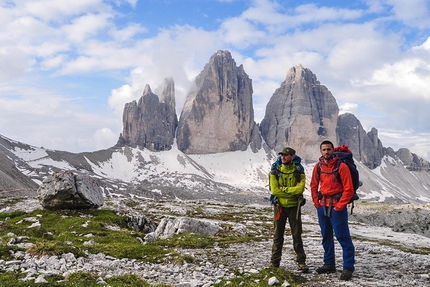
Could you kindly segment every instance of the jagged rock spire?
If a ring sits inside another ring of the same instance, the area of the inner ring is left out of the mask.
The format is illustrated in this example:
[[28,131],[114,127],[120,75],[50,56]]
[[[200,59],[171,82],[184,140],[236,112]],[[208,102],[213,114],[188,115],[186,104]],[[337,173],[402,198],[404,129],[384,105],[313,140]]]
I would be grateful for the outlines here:
[[335,144],[337,143],[336,132],[337,119],[339,110],[335,99],[329,90],[317,80],[317,77],[308,69],[300,65],[291,68],[287,73],[286,78],[272,96],[266,108],[266,112],[260,126],[261,135],[266,142],[268,146],[276,151],[280,151],[284,146],[292,146],[302,158],[309,160],[316,160],[320,155],[318,147],[322,140],[330,140]]
[[245,72],[241,64],[238,68],[229,51],[220,50],[211,57],[209,62],[195,80],[195,87],[189,93],[179,120],[177,135],[178,148],[185,153],[192,154],[202,154],[241,150],[246,150],[251,141],[255,147],[262,144],[254,141],[260,140],[254,119],[252,99],[252,81]]
[[157,90],[162,96],[161,101],[157,95],[153,93],[149,85],[146,85],[143,94],[138,103],[134,101],[125,105],[123,115],[123,131],[118,141],[118,145],[122,146],[126,145],[134,147],[138,146],[155,151],[167,150],[171,149],[173,142],[176,128],[178,122],[175,110],[174,83],[172,78],[167,78]]
[[384,150],[381,142],[378,137],[378,131],[374,127],[370,132],[366,133],[359,120],[352,113],[346,113],[339,116],[337,125],[338,143],[340,145],[346,144],[351,150],[356,160],[360,161],[367,166],[372,169],[380,165],[384,154]]

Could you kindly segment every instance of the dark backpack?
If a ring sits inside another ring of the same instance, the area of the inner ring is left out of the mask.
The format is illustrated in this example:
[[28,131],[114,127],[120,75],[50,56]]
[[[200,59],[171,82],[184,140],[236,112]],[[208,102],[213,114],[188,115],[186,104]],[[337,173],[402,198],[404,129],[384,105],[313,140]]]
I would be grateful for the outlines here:
[[[272,164],[271,169],[269,175],[269,191],[271,191],[270,184],[270,174],[272,174],[279,178],[279,176],[282,172],[281,173],[280,168],[282,163],[282,159],[281,156],[278,156],[277,160]],[[296,166],[296,170],[294,172],[295,177],[297,182],[300,182],[300,174],[304,174],[304,168],[301,163],[301,159],[298,155],[294,155],[293,162]],[[270,194],[270,197],[269,199],[273,205],[277,203],[277,197]],[[305,203],[301,204],[304,205],[304,204]]]
[[[359,179],[359,173],[354,162],[353,155],[350,149],[345,145],[341,145],[343,146],[336,147],[334,153],[339,159],[336,164],[335,168],[330,172],[322,172],[328,174],[335,174],[334,180],[339,180],[341,183],[341,178],[339,172],[339,167],[341,162],[345,163],[348,167],[351,175],[354,191],[354,195],[349,203],[352,203],[351,214],[354,207],[354,201],[360,199],[356,191],[363,184]],[[317,172],[317,180],[319,180],[321,172],[321,163],[318,163]]]

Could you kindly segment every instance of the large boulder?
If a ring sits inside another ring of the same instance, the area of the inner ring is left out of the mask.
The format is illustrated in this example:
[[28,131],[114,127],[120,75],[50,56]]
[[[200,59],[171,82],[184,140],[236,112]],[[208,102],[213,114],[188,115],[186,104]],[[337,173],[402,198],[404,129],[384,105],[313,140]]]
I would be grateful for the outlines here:
[[43,208],[51,210],[68,209],[85,209],[98,208],[104,204],[104,200],[102,190],[94,179],[86,175],[75,174],[69,170],[55,173],[44,180],[37,191],[39,201]]
[[185,217],[181,217],[177,218],[168,216],[168,217],[163,218],[155,231],[150,233],[145,236],[145,241],[149,242],[153,241],[158,238],[164,239],[169,238],[176,234],[187,232],[206,235],[215,235],[220,229],[219,225],[208,221],[196,219]]

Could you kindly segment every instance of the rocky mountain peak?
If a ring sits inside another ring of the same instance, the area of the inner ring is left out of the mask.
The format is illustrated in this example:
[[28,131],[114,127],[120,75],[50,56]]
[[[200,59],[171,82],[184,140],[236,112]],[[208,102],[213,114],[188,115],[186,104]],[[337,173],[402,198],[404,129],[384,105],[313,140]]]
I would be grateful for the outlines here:
[[133,147],[139,146],[154,151],[167,150],[171,149],[173,142],[176,128],[178,122],[175,110],[175,105],[174,84],[173,79],[169,78],[164,80],[163,84],[155,90],[161,95],[161,101],[158,95],[153,93],[149,85],[146,85],[143,94],[137,103],[134,101],[125,105],[123,115],[123,131],[120,136],[117,145],[122,146],[127,145]]
[[339,109],[335,99],[329,90],[318,81],[316,75],[302,65],[298,65],[289,69],[286,75],[286,79],[282,82],[280,87],[275,91],[266,107],[265,115],[260,126],[261,135],[269,147],[277,151],[281,150],[283,147],[288,146],[295,148],[302,158],[308,160],[316,160],[320,156],[318,148],[321,141],[327,139],[337,143],[336,128]]
[[146,84],[144,89],[143,96],[147,95],[152,94],[152,91],[149,84]]
[[177,135],[178,148],[186,154],[200,154],[217,153],[229,151],[246,150],[250,142],[256,149],[261,143],[254,119],[254,115],[252,99],[252,81],[245,72],[243,66],[237,66],[229,51],[220,50],[213,55],[202,71],[196,78],[194,88],[189,92],[179,120]]
[[[156,91],[155,89],[155,94],[158,95],[159,99],[160,102],[168,104],[173,110],[176,108],[175,95],[175,87],[173,78],[169,77],[170,78],[165,78],[161,85],[157,87]],[[147,85],[148,87],[149,89],[149,85]]]
[[358,119],[352,113],[346,113],[339,116],[336,131],[338,135],[338,144],[341,145],[345,144],[350,148],[353,153],[356,160],[360,161],[368,167],[372,169],[380,165],[384,154],[384,150],[381,142],[378,137],[378,131],[375,127],[368,133],[366,133]]
[[415,154],[410,152],[409,149],[405,148],[400,148],[395,154],[407,167],[409,170],[418,171],[424,170],[425,171],[430,171],[430,162],[427,161],[423,159]]

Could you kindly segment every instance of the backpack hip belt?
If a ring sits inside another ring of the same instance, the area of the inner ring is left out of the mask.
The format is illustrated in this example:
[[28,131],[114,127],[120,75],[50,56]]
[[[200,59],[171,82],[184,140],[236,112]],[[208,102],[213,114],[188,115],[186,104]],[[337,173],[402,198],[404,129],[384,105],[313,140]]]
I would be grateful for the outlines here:
[[329,199],[329,205],[327,206],[323,205],[324,211],[324,216],[330,217],[331,216],[331,212],[333,205],[333,199],[339,202],[341,197],[343,193],[341,192],[331,195],[324,195],[320,192],[322,191],[318,191],[318,200],[327,199]]

